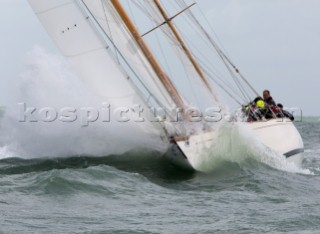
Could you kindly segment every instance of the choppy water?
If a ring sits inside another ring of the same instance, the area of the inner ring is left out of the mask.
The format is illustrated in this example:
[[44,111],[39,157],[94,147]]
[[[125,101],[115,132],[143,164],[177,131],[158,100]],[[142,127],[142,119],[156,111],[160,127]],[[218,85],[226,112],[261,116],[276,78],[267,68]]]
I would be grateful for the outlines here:
[[309,118],[300,123],[296,123],[303,137],[306,150],[302,171],[279,170],[254,158],[243,155],[244,161],[221,160],[210,174],[186,172],[176,168],[162,158],[160,153],[142,150],[133,151],[119,156],[111,155],[103,157],[73,157],[49,159],[22,159],[17,155],[11,155],[6,146],[1,147],[0,154],[3,159],[0,162],[0,232],[7,233],[85,233],[89,232],[96,233],[262,233],[266,232],[277,233],[287,232],[294,233],[319,233],[320,229],[320,118]]

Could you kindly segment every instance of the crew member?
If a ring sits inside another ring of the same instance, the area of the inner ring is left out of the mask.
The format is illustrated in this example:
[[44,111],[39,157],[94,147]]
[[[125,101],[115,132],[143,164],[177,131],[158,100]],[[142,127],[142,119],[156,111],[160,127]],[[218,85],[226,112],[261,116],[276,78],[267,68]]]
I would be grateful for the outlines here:
[[277,107],[279,111],[277,115],[280,117],[286,117],[290,119],[292,121],[294,121],[294,116],[289,112],[285,110],[283,110],[283,106],[280,102],[279,104],[278,102]]
[[267,104],[267,108],[271,108],[271,109],[276,107],[276,104],[272,97],[270,95],[270,91],[268,90],[264,90],[263,93],[263,99],[266,104]]

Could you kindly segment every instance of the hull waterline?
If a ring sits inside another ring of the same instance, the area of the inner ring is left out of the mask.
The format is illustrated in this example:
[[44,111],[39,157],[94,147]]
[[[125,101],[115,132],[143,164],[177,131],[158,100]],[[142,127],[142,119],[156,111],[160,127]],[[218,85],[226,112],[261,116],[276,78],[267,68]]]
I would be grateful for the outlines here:
[[[272,119],[272,120],[257,122],[247,123],[247,125],[254,133],[256,138],[267,147],[283,156],[289,162],[291,162],[300,167],[303,160],[304,145],[300,134],[290,119]],[[174,164],[184,169],[200,171],[202,166],[206,164],[214,154],[212,147],[216,141],[217,135],[215,131],[211,131],[191,136],[187,139],[181,140],[176,140],[171,146],[165,156],[168,159]]]

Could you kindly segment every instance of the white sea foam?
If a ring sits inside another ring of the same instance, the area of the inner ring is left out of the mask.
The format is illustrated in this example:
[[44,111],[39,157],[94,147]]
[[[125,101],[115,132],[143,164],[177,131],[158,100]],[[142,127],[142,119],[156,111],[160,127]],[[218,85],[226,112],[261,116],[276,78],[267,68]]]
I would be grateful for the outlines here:
[[28,55],[27,62],[27,67],[20,77],[20,82],[12,93],[19,93],[14,97],[16,103],[8,107],[5,115],[2,120],[0,135],[0,145],[5,146],[0,158],[9,157],[22,157],[26,158],[35,157],[50,157],[80,155],[92,155],[96,156],[122,153],[136,147],[143,147],[163,149],[159,136],[153,137],[137,130],[133,124],[120,123],[116,124],[99,121],[91,124],[87,127],[82,127],[80,122],[69,123],[65,123],[58,121],[47,123],[40,121],[36,123],[24,122],[19,122],[19,117],[20,113],[18,103],[22,102],[27,104],[28,107],[35,107],[40,108],[47,107],[51,107],[59,110],[64,107],[76,107],[74,108],[86,107],[101,108],[101,104],[107,101],[101,99],[93,94],[77,77],[68,64],[62,57],[46,53],[43,49],[37,47]]
[[227,161],[237,163],[240,165],[248,159],[253,159],[276,169],[294,173],[309,174],[314,174],[308,169],[304,169],[299,167],[295,164],[286,160],[286,158],[278,153],[273,151],[269,148],[260,142],[258,138],[254,134],[244,123],[226,123],[217,130],[217,136],[216,140],[210,148],[210,152],[207,157],[196,162],[197,168],[204,172],[209,172],[214,170],[218,166],[219,168],[221,161]]

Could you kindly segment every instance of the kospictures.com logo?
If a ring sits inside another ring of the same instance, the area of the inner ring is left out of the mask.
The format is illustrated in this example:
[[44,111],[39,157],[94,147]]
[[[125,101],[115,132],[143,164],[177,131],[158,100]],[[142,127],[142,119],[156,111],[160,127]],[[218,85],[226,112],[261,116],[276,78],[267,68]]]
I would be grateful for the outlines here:
[[221,107],[212,107],[208,108],[204,111],[192,107],[184,110],[180,108],[167,109],[159,107],[144,108],[139,105],[134,105],[131,107],[113,107],[107,103],[102,103],[101,108],[87,107],[76,108],[74,107],[65,107],[58,109],[51,107],[44,107],[40,108],[32,107],[28,107],[26,103],[18,103],[19,111],[19,121],[24,123],[29,122],[33,123],[42,122],[49,123],[57,121],[68,123],[80,121],[82,126],[89,126],[89,124],[99,121],[107,123],[112,121],[121,122],[143,122],[147,121],[154,122],[161,122],[166,121],[177,122],[183,119],[192,122],[199,122],[203,121],[210,122],[216,122],[221,121],[223,117],[221,111]]

